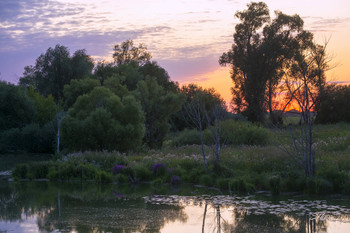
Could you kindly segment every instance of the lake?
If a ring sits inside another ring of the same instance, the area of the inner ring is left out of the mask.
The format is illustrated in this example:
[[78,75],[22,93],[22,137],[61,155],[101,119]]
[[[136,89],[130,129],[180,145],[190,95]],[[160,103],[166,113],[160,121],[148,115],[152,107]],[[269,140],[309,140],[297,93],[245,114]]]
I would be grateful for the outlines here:
[[132,186],[128,185],[100,185],[92,183],[54,183],[42,181],[38,182],[14,182],[0,181],[0,233],[9,232],[69,232],[73,233],[90,232],[98,233],[117,232],[188,232],[192,233],[201,232],[228,232],[295,233],[346,233],[350,232],[350,197],[339,196],[325,197],[308,197],[301,195],[285,195],[277,197],[264,193],[249,195],[230,195],[223,193],[219,190],[189,185],[182,185],[178,187],[172,187],[168,185],[153,186],[148,184]]

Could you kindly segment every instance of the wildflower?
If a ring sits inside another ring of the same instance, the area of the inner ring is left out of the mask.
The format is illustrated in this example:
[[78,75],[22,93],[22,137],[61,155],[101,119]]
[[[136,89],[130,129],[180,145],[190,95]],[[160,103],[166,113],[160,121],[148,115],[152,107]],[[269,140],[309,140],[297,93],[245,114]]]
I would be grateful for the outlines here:
[[113,169],[113,173],[117,174],[121,173],[126,166],[124,165],[119,165],[117,164],[113,167],[112,171]]
[[180,183],[180,178],[178,176],[174,175],[173,177],[172,175],[171,182],[169,182],[173,185],[176,185]]
[[152,170],[154,174],[157,174],[158,173],[165,168],[165,165],[161,163],[157,163],[153,165]]

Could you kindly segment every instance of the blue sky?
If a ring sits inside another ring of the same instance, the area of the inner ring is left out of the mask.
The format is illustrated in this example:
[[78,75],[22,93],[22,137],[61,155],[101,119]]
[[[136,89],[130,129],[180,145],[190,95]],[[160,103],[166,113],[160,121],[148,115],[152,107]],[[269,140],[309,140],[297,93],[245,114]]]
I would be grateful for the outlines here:
[[[213,86],[221,92],[226,99],[229,95],[230,77],[228,68],[221,68],[217,62],[220,55],[231,47],[234,25],[239,21],[232,16],[238,10],[243,10],[250,1],[240,0],[141,0],[130,0],[126,1],[114,0],[95,1],[91,0],[0,0],[0,79],[16,83],[21,76],[26,65],[33,65],[36,58],[50,47],[60,44],[68,47],[72,53],[78,49],[85,49],[95,60],[110,59],[113,45],[132,38],[136,44],[141,43],[147,46],[156,61],[168,71],[172,79],[181,83],[197,82],[205,87]],[[346,0],[301,0],[285,1],[269,0],[265,1],[270,8],[272,15],[274,10],[280,10],[288,14],[298,14],[305,20],[305,28],[315,33],[316,40],[321,43],[326,39],[331,38],[329,45],[329,52],[334,58],[334,62],[339,65],[329,73],[329,79],[335,81],[350,81],[350,44],[348,40],[350,36],[350,1]]]

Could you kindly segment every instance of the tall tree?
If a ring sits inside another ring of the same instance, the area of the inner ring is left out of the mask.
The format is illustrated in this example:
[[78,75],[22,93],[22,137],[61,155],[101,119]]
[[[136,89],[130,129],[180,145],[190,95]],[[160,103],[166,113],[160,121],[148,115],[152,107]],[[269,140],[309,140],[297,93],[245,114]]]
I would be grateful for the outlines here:
[[270,21],[269,10],[266,4],[262,2],[253,2],[248,5],[248,9],[235,14],[235,16],[241,20],[241,23],[235,26],[234,43],[231,50],[221,56],[219,62],[222,66],[228,64],[232,66],[232,78],[234,85],[232,92],[234,96],[233,101],[237,112],[245,111],[249,120],[263,122],[265,110],[269,110],[272,122],[276,124],[276,119],[273,115],[273,100],[276,89],[283,75],[289,59],[292,59],[294,53],[297,48],[298,42],[300,35],[305,33],[303,30],[303,21],[298,15],[288,16],[276,10],[276,18]]
[[90,93],[80,96],[64,118],[62,124],[62,135],[63,143],[68,149],[73,151],[96,150],[113,150],[124,151],[133,150],[141,145],[144,132],[144,116],[139,102],[132,96],[125,96],[121,98],[117,96],[107,88],[103,87],[95,87]]
[[72,73],[72,77],[75,79],[80,79],[90,77],[92,73],[92,71],[94,67],[94,63],[92,59],[89,55],[86,54],[86,50],[84,49],[79,50],[75,51],[71,59]]
[[126,64],[128,64],[134,62],[140,65],[144,65],[146,63],[151,59],[151,55],[147,50],[147,49],[144,45],[140,44],[136,47],[135,45],[134,47],[134,43],[131,39],[121,43],[120,45],[118,44],[114,46],[114,51],[113,55],[114,61],[117,65]]
[[90,57],[86,55],[85,50],[77,50],[71,58],[68,48],[59,44],[52,48],[48,48],[46,52],[40,55],[36,60],[35,66],[27,66],[20,80],[20,85],[28,86],[31,85],[42,94],[46,96],[52,94],[57,104],[64,97],[63,93],[64,85],[69,84],[72,79],[79,79],[91,75],[92,65],[92,61]]
[[146,144],[152,148],[160,147],[162,144],[164,139],[170,128],[169,121],[170,115],[180,110],[183,102],[184,102],[184,95],[176,93],[166,93],[163,87],[159,85],[154,77],[147,76],[145,80],[141,80],[137,85],[136,95],[141,102],[143,110],[145,113],[145,125],[146,129],[145,140]]
[[313,130],[311,117],[320,88],[322,90],[326,80],[325,73],[329,66],[326,54],[326,46],[318,45],[312,42],[312,36],[311,34],[302,41],[301,41],[298,52],[295,56],[287,77],[285,81],[288,91],[289,98],[293,99],[298,105],[301,111],[300,128],[300,132],[293,139],[293,148],[287,151],[298,163],[304,170],[306,176],[310,176],[311,177],[315,175],[315,151],[313,145]]
[[22,128],[27,124],[32,122],[35,114],[35,110],[33,106],[33,103],[29,97],[25,95],[25,91],[22,88],[6,82],[0,81],[0,131],[1,131],[13,128]]

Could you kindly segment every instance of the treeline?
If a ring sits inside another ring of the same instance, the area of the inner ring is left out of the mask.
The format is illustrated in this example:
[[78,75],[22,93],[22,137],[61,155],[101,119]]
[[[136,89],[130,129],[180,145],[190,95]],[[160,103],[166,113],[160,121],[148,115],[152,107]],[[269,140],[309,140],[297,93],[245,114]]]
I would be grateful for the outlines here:
[[213,111],[221,111],[227,118],[228,114],[224,101],[214,89],[204,89],[193,84],[188,85],[180,88],[178,83],[171,81],[167,72],[155,62],[150,61],[151,56],[144,46],[134,46],[132,41],[128,40],[119,45],[115,45],[113,57],[115,62],[99,62],[95,66],[90,56],[86,54],[85,50],[78,50],[71,56],[67,47],[58,45],[54,48],[50,48],[37,58],[35,65],[25,67],[24,75],[20,78],[19,85],[15,85],[3,82],[0,83],[1,106],[0,127],[0,152],[6,152],[19,151],[52,153],[61,149],[68,151],[100,150],[119,151],[137,150],[143,146],[150,148],[160,148],[170,131],[176,132],[197,127],[189,116],[189,107],[200,102],[200,114],[205,117],[202,124],[205,129],[213,122]]

